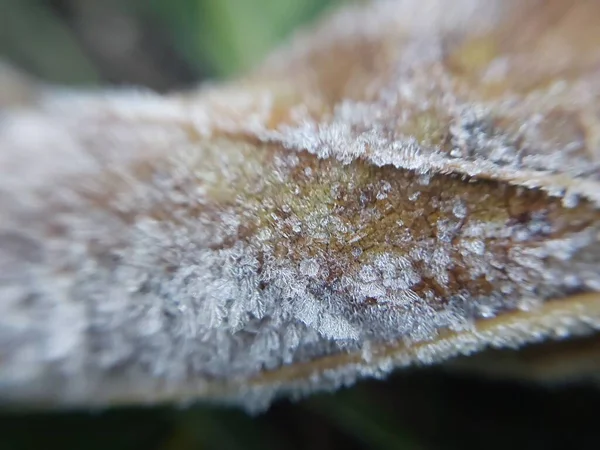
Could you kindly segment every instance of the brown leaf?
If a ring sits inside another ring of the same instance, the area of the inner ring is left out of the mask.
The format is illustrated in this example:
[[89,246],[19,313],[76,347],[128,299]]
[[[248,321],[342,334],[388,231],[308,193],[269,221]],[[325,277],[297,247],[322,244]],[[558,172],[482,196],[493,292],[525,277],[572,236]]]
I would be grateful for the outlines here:
[[54,91],[38,94],[32,107],[5,109],[0,128],[0,272],[0,393],[5,401],[72,405],[210,398],[241,403],[252,409],[264,407],[277,395],[299,396],[317,389],[334,389],[365,376],[382,376],[398,366],[435,363],[492,347],[519,347],[529,343],[589,334],[600,327],[600,34],[598,1],[459,0],[449,9],[442,0],[404,1],[346,7],[274,54],[261,69],[234,83],[168,97],[136,92],[80,93]]

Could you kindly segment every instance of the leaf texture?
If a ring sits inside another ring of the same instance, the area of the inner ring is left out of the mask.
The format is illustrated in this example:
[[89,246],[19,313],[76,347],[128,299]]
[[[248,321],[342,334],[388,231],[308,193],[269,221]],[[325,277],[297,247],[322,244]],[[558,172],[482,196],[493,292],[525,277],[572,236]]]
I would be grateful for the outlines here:
[[0,394],[6,402],[69,405],[216,399],[261,410],[279,395],[295,397],[320,389],[334,389],[366,376],[384,376],[396,367],[439,362],[492,347],[512,348],[535,342],[590,334],[600,327],[600,3],[593,1],[525,0],[456,0],[450,9],[444,0],[404,0],[345,7],[275,52],[258,70],[232,83],[169,96],[138,91],[78,92],[40,87],[22,103],[3,106],[0,127]]

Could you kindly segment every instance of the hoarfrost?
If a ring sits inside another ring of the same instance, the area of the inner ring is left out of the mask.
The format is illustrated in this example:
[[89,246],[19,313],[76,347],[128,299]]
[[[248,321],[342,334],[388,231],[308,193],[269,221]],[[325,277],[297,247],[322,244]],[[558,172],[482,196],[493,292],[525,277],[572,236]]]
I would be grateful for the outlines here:
[[[567,97],[569,109],[593,110],[600,88],[596,80],[587,78],[533,92],[517,103],[509,96],[490,100],[471,98],[453,89],[455,79],[445,65],[442,38],[466,26],[485,34],[502,14],[505,2],[460,1],[450,11],[441,0],[381,2],[369,9],[347,9],[313,35],[292,42],[292,63],[275,55],[266,69],[276,81],[289,78],[285,70],[327,37],[333,44],[390,39],[392,60],[367,84],[359,77],[346,83],[365,90],[327,105],[310,96],[287,116],[274,107],[283,100],[250,77],[246,86],[204,90],[184,98],[163,98],[149,93],[47,94],[34,111],[4,111],[0,127],[0,352],[0,392],[3,397],[48,397],[68,401],[108,397],[112,385],[120,383],[145,395],[159,389],[167,397],[186,385],[192,396],[209,392],[208,386],[214,379],[229,386],[244,384],[242,401],[259,408],[280,386],[257,388],[250,381],[269,371],[333,356],[360,354],[364,361],[315,373],[282,387],[297,394],[328,385],[336,387],[362,376],[381,376],[396,366],[437,361],[452,355],[478,350],[486,343],[512,346],[556,333],[557,320],[514,327],[497,335],[469,332],[478,319],[516,310],[534,310],[548,300],[579,291],[600,291],[597,160],[596,146],[583,156],[575,118],[560,108]],[[381,357],[376,350],[383,343],[419,344],[413,356]],[[558,138],[547,125],[553,120],[574,136],[560,151],[550,152]],[[600,327],[598,319],[582,317],[564,325],[565,333]],[[535,212],[519,211],[521,200],[533,192],[536,196]],[[573,231],[560,206],[582,213]],[[523,123],[518,130],[501,129],[498,115]],[[485,193],[497,199],[494,210],[481,211]],[[437,142],[433,131],[438,114],[446,122]],[[466,331],[456,337],[437,340],[440,330]],[[555,203],[539,189],[564,199]],[[411,31],[396,37],[398,29]]]

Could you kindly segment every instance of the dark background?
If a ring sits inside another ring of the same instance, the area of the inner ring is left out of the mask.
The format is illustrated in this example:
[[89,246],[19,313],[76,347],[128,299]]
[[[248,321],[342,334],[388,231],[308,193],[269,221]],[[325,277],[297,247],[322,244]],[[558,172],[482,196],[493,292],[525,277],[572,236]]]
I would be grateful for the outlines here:
[[[524,383],[489,380],[435,369],[415,369],[397,373],[385,382],[364,382],[335,394],[318,395],[297,403],[279,402],[265,414],[253,418],[238,410],[202,405],[182,409],[164,406],[108,410],[43,413],[27,411],[0,411],[0,450],[35,449],[40,448],[130,450],[255,449],[570,449],[600,448],[600,427],[597,416],[600,405],[600,390],[584,385],[544,387]],[[78,86],[142,85],[161,92],[190,87],[203,80],[229,78],[259,63],[263,55],[300,25],[336,3],[329,0],[0,0],[0,57],[47,81]]]
[[168,406],[45,414],[9,412],[0,413],[0,448],[13,450],[47,448],[105,450],[180,450],[203,449],[253,450],[288,449],[292,450],[359,449],[499,449],[597,449],[600,435],[597,416],[600,397],[598,390],[576,385],[550,388],[512,382],[488,381],[473,377],[448,374],[441,371],[421,369],[399,372],[384,382],[367,381],[333,394],[320,394],[294,404],[283,401],[277,403],[266,413],[253,418],[238,410],[202,405],[181,409]]

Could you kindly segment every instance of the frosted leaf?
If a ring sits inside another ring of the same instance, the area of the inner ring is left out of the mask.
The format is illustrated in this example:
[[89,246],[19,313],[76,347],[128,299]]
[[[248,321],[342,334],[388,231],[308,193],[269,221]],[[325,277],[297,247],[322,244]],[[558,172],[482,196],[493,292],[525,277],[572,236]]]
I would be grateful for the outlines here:
[[238,81],[169,96],[130,90],[88,93],[36,87],[16,105],[11,98],[0,109],[0,398],[7,401],[76,405],[211,398],[238,402],[255,411],[282,394],[295,397],[320,389],[334,389],[363,377],[382,377],[397,366],[438,363],[456,355],[468,355],[489,346],[513,348],[547,339],[589,333],[600,328],[600,155],[597,106],[600,98],[598,3],[594,2],[546,2],[532,9],[520,0],[456,0],[450,9],[444,0],[383,1],[345,7],[309,32],[297,36],[253,73]]

